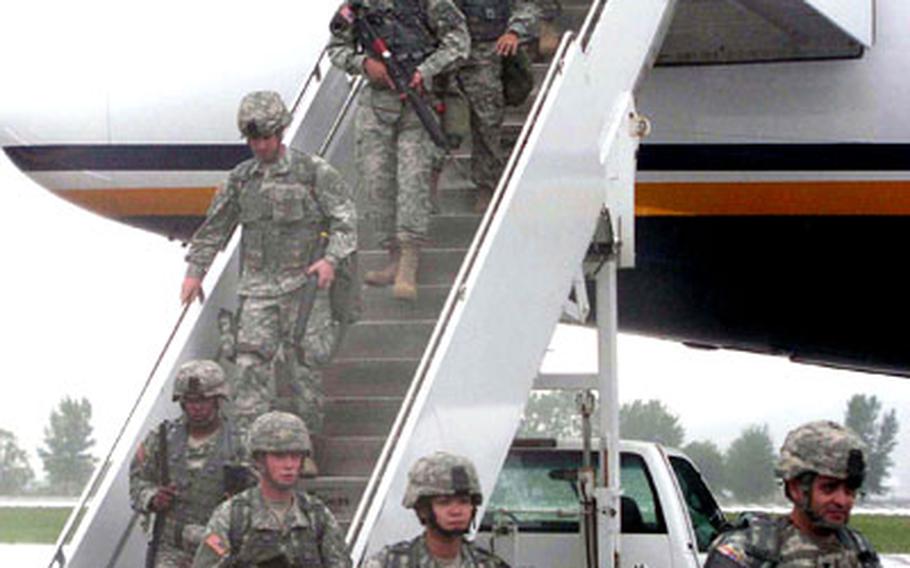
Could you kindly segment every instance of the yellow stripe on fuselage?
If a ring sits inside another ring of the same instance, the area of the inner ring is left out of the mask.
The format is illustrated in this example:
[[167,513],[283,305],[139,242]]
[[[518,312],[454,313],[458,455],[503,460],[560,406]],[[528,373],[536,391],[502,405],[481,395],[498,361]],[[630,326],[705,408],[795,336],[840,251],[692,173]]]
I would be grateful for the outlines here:
[[906,215],[910,215],[910,181],[879,180],[873,181],[799,181],[773,182],[651,182],[636,184],[636,216],[779,216]]
[[74,189],[56,192],[59,196],[79,206],[112,218],[152,216],[204,216],[215,192],[216,187],[169,187],[165,188],[146,188]]
[[[910,215],[910,181],[901,180],[817,181],[794,181],[752,182],[641,182],[636,185],[636,216],[656,216],[861,215]],[[215,191],[215,187],[180,187],[182,188],[74,189],[57,192],[60,196],[77,205],[111,218],[154,216],[204,216]]]

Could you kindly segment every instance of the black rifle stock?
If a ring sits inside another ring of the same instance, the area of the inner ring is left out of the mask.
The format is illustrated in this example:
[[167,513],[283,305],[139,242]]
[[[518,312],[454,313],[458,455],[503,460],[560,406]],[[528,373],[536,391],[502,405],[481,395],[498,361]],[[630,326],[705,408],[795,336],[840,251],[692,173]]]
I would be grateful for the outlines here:
[[[299,364],[304,364],[304,356],[302,344],[305,335],[309,320],[315,301],[318,288],[318,274],[314,274],[309,277],[302,290],[301,297],[292,337],[293,344]],[[326,234],[323,231],[320,235],[312,256],[308,265],[310,266],[324,257],[328,239]]]
[[[158,484],[159,487],[170,485],[167,439],[167,421],[163,421],[159,426],[158,433],[158,446],[157,463],[159,475]],[[166,513],[165,511],[156,511],[152,532],[152,537],[148,545],[145,564],[146,568],[154,568],[158,549],[161,541]]]
[[[281,410],[294,412],[291,402],[296,393],[294,382],[294,360],[299,365],[305,365],[305,353],[302,345],[318,289],[318,274],[313,273],[307,280],[302,289],[293,329],[290,336],[283,338],[271,362],[276,388]],[[328,239],[327,235],[323,232],[319,237],[317,244],[306,266],[311,266],[320,259],[324,257]]]
[[413,72],[409,73],[399,61],[395,59],[384,38],[380,36],[369,18],[379,18],[384,17],[376,12],[371,11],[360,3],[354,2],[350,6],[354,14],[354,22],[355,32],[363,48],[369,56],[383,62],[397,92],[404,94],[416,113],[421,122],[435,144],[442,149],[449,150],[452,146],[440,123],[438,116],[424,97],[409,85]]

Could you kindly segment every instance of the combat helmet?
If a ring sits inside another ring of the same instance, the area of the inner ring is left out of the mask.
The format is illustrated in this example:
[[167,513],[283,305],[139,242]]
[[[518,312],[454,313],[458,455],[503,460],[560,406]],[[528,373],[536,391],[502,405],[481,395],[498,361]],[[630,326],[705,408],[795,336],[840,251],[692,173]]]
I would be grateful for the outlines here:
[[293,414],[279,411],[272,411],[259,416],[253,423],[250,430],[249,447],[251,453],[262,452],[300,452],[308,456],[312,451],[312,444],[307,428],[302,419]]
[[414,508],[421,497],[429,497],[451,495],[471,495],[473,505],[479,505],[482,501],[482,493],[475,467],[469,459],[461,456],[441,451],[437,451],[431,455],[420,458],[412,466],[408,475],[408,483],[403,500],[403,506],[407,508]]
[[863,443],[853,432],[838,423],[830,421],[815,421],[803,425],[795,429],[788,434],[782,446],[779,460],[775,470],[776,475],[784,480],[796,478],[808,473],[828,476],[847,480],[849,486],[855,489],[861,485],[864,477],[865,465]]
[[240,104],[237,117],[238,128],[245,137],[259,138],[266,137],[280,133],[291,121],[291,116],[279,94],[273,91],[256,91],[245,95]]
[[172,400],[177,401],[189,394],[205,397],[229,397],[229,392],[224,371],[220,365],[214,361],[208,360],[194,360],[182,364],[178,369],[173,387]]

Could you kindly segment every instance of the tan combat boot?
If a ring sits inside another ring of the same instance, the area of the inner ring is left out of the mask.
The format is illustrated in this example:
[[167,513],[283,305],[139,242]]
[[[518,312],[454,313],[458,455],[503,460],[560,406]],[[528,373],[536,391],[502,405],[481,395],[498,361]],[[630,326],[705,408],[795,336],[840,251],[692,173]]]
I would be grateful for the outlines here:
[[396,299],[411,301],[415,301],[417,297],[417,284],[416,279],[419,260],[419,247],[413,243],[403,243],[401,249],[401,256],[394,284],[393,294]]
[[376,286],[388,286],[394,283],[398,270],[401,252],[399,248],[389,248],[389,263],[383,269],[367,271],[364,277],[364,282],[369,285]]
[[546,60],[554,54],[558,48],[561,38],[561,32],[557,25],[550,21],[542,20],[539,24],[538,54],[536,55],[541,59],[537,62]]

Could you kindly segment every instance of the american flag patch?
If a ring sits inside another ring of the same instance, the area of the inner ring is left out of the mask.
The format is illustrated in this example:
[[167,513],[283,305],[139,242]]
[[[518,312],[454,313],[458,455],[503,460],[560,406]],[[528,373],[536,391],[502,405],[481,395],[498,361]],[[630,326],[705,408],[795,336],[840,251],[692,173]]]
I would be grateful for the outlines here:
[[223,557],[227,555],[228,550],[227,548],[218,534],[212,533],[205,538],[204,543],[211,549],[220,557]]
[[355,18],[354,13],[350,6],[348,4],[345,4],[339,9],[338,13],[348,24],[352,24]]
[[732,560],[738,564],[743,566],[747,566],[744,553],[739,549],[729,544],[723,544],[716,547],[716,551]]

